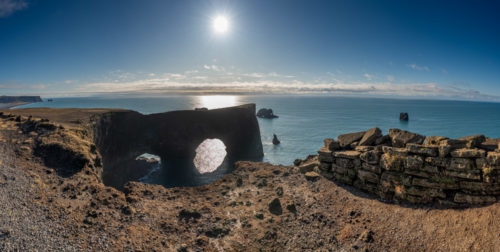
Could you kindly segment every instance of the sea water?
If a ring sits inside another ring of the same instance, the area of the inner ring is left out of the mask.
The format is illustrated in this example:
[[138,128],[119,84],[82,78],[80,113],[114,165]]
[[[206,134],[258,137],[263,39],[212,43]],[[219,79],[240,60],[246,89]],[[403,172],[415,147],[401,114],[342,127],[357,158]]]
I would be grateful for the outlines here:
[[[496,138],[500,137],[500,103],[430,100],[416,100],[319,96],[231,96],[227,95],[219,96],[183,96],[120,98],[98,97],[76,98],[54,98],[52,102],[35,103],[22,106],[17,108],[40,107],[69,108],[121,108],[135,110],[143,114],[147,114],[178,110],[189,110],[200,107],[211,109],[250,103],[256,103],[257,109],[270,107],[279,118],[273,119],[264,119],[258,118],[264,151],[263,161],[278,164],[291,165],[296,158],[303,158],[309,154],[314,154],[323,144],[323,138],[335,138],[340,134],[366,130],[373,127],[378,127],[386,134],[390,128],[398,128],[429,136],[444,136],[452,138],[456,138],[469,135],[480,134]],[[410,120],[406,122],[399,121],[399,112],[408,112]],[[282,144],[276,146],[272,144],[273,133],[277,135]]]

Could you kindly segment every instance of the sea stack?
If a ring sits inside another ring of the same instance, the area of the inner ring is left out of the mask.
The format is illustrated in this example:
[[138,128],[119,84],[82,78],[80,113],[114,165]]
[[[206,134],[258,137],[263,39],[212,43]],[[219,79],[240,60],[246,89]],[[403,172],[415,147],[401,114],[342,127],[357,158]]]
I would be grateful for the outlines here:
[[408,113],[404,112],[401,112],[400,115],[400,121],[409,121],[409,117]]
[[280,140],[277,138],[276,134],[273,134],[273,138],[272,142],[275,146],[276,145],[280,144]]
[[276,114],[275,116],[272,109],[270,109],[263,108],[259,110],[256,115],[257,117],[262,118],[269,119],[278,118],[278,116]]

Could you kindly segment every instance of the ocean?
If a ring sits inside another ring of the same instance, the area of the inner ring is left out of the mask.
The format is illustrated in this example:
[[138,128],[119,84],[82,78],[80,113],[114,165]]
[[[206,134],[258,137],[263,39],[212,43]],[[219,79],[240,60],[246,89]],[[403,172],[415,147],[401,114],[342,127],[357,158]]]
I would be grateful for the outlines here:
[[[323,144],[323,138],[335,138],[340,134],[366,130],[377,126],[386,134],[390,128],[399,128],[428,136],[435,135],[453,138],[477,134],[483,134],[489,137],[496,138],[500,137],[500,103],[430,100],[416,100],[322,96],[223,96],[215,95],[213,96],[175,96],[144,98],[113,98],[105,97],[69,98],[54,98],[52,102],[35,103],[22,106],[16,108],[41,107],[66,108],[121,108],[135,110],[143,114],[147,114],[178,110],[189,110],[199,107],[206,107],[211,109],[250,103],[256,103],[257,109],[270,107],[279,118],[273,119],[258,119],[264,151],[264,161],[274,164],[291,165],[296,158],[303,158],[309,154],[314,154]],[[410,122],[399,122],[399,112],[409,112]],[[272,144],[272,134],[276,134],[281,142],[278,146]],[[218,174],[215,179],[232,170],[224,168],[224,172]],[[199,183],[204,184],[212,181],[212,178]]]

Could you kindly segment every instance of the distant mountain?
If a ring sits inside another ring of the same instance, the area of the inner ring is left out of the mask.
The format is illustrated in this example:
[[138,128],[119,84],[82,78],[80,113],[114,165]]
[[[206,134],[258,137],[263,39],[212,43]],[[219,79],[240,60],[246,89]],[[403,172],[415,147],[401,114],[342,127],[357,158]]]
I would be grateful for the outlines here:
[[42,102],[42,100],[40,96],[0,96],[0,103],[9,103],[28,102],[30,103],[35,102]]

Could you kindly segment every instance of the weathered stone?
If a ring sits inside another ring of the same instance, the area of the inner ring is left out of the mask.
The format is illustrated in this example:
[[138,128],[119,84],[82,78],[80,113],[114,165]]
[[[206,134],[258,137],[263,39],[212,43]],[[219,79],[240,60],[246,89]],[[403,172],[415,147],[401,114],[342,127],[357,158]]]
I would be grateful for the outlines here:
[[372,128],[365,132],[359,143],[360,146],[368,146],[374,144],[377,139],[382,136],[382,133],[380,129],[378,128]]
[[500,142],[500,138],[488,138],[478,146],[480,148],[489,151],[495,151],[499,149]]
[[479,147],[481,143],[483,143],[486,139],[487,138],[483,135],[471,135],[473,136],[468,136],[459,138],[458,140],[462,140],[467,141],[469,149],[470,148],[475,147]]
[[432,176],[429,173],[417,170],[405,170],[404,173],[410,175],[418,177],[428,178]]
[[356,159],[358,159],[361,153],[357,151],[335,151],[337,152],[333,152],[333,156],[336,158]]
[[475,163],[473,160],[464,158],[452,158],[449,167],[446,169],[452,170],[456,170],[460,171],[465,170],[471,170],[475,169]]
[[319,179],[320,175],[317,173],[313,171],[309,172],[306,172],[305,174],[305,178],[310,181],[314,181],[313,182]]
[[332,151],[331,151],[324,147],[323,147],[319,150],[318,151],[318,160],[321,162],[327,162],[331,163],[333,162],[333,158]]
[[430,146],[436,145],[440,145],[440,142],[444,140],[448,139],[450,138],[439,136],[427,136],[425,140],[425,145],[432,145]]
[[341,149],[340,146],[339,142],[335,141],[334,139],[328,138],[326,139],[324,139],[324,147],[332,151],[339,150]]
[[410,187],[406,188],[406,193],[410,195],[423,197],[438,198],[446,198],[446,194],[441,190],[437,189],[425,189],[413,187]]
[[361,170],[360,171],[359,169],[358,174],[359,179],[363,181],[364,182],[368,182],[375,183],[375,184],[379,183],[380,176],[375,173],[367,171]]
[[463,140],[447,139],[442,141],[441,140],[439,147],[439,156],[442,157],[446,157],[452,151],[456,149],[465,148],[467,148],[467,141]]
[[368,151],[361,154],[360,155],[360,159],[365,162],[369,164],[378,164],[380,160],[381,153],[377,151]]
[[357,180],[354,180],[353,185],[354,187],[370,192],[376,193],[377,191],[377,184],[369,183],[371,182],[364,182],[359,179],[355,179]]
[[346,176],[341,174],[335,173],[334,176],[335,180],[342,182],[342,183],[352,185],[353,181],[352,177]]
[[381,167],[378,165],[371,165],[367,163],[363,163],[361,167],[361,169],[368,171],[374,172],[375,173],[380,174],[382,171]]
[[329,171],[325,171],[321,170],[320,169],[319,174],[322,176],[330,180],[334,178],[334,174],[336,173]]
[[484,150],[478,149],[468,149],[462,148],[464,149],[457,149],[450,152],[450,153],[452,157],[467,158],[478,158],[485,157],[486,152]]
[[352,143],[349,145],[350,150],[351,149],[355,149],[359,144],[359,142],[357,141]]
[[397,129],[390,129],[389,131],[389,135],[391,138],[392,142],[392,146],[397,147],[405,147],[407,143],[412,143],[421,144],[425,141],[425,136],[414,133],[408,131]]
[[331,170],[332,164],[328,163],[320,163],[319,165],[319,169],[324,171],[328,171]]
[[487,163],[488,164],[492,166],[500,166],[500,152],[488,152],[487,155],[486,159]]
[[413,204],[424,204],[431,203],[433,199],[434,198],[428,197],[423,197],[411,195],[407,195],[406,200],[407,201]]
[[383,152],[385,153],[389,153],[395,155],[399,155],[406,156],[408,154],[408,150],[405,148],[399,148],[387,146],[383,146],[382,149]]
[[438,156],[438,146],[423,145],[417,144],[409,143],[406,145],[406,149],[407,149],[409,153],[411,153],[429,156],[435,157]]
[[378,145],[384,145],[391,144],[392,146],[392,142],[391,139],[389,135],[385,135],[383,136],[382,136],[376,139],[375,144]]
[[403,181],[403,175],[399,173],[395,172],[389,172],[385,171],[387,172],[383,172],[380,178],[381,181],[388,182],[392,185],[400,185],[404,184]]
[[458,203],[477,204],[481,204],[494,203],[496,200],[496,198],[492,196],[478,196],[465,194],[461,193],[457,193],[454,198],[454,201]]
[[460,181],[460,189],[466,192],[471,192],[475,194],[488,194],[499,195],[500,193],[500,185],[499,183],[493,184],[482,182],[464,181]]
[[433,182],[427,179],[415,178],[413,178],[412,183],[412,185],[429,188],[440,188],[440,183]]
[[431,174],[438,174],[439,172],[439,171],[438,167],[427,164],[424,164],[423,167],[420,168],[420,170]]
[[[308,162],[310,163],[306,163],[299,166],[299,169],[301,173],[305,173],[308,172],[313,171],[314,167],[318,166],[318,163],[316,162]],[[328,163],[323,163],[326,164],[330,164]]]
[[336,166],[348,169],[350,169],[354,168],[354,164],[351,159],[340,158],[336,158],[335,160],[335,164]]
[[442,167],[448,167],[450,163],[450,160],[446,158],[438,157],[426,157],[425,160],[425,162],[433,166]]
[[472,180],[477,180],[477,181],[481,180],[481,175],[479,171],[475,172],[465,172],[449,171],[445,171],[445,173],[444,173],[446,176],[460,178]]
[[361,140],[361,139],[365,133],[364,130],[363,132],[359,132],[344,134],[338,136],[338,142],[339,142],[341,147],[344,148],[349,146],[354,142]]
[[487,159],[485,158],[477,158],[475,162],[476,162],[476,166],[478,169],[482,169],[483,167],[487,166]]
[[332,171],[343,175],[347,174],[347,172],[348,170],[354,168],[352,167],[347,167],[342,165],[342,166],[336,164],[332,164]]
[[414,170],[418,170],[423,167],[424,163],[423,159],[419,156],[415,156],[417,155],[413,156],[407,156],[405,159],[405,169]]
[[356,151],[358,151],[363,153],[364,152],[371,151],[375,149],[375,146],[358,146],[353,149]]
[[398,171],[402,171],[404,169],[406,157],[398,155],[393,155],[389,153],[386,153],[382,155],[380,163],[381,167],[386,170]]

